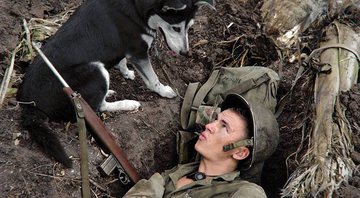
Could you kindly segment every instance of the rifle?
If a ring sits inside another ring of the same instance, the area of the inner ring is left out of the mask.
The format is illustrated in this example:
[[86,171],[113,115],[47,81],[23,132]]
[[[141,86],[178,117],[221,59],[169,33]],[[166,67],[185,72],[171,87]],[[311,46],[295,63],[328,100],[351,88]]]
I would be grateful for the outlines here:
[[[113,156],[121,166],[126,173],[130,178],[133,183],[137,183],[140,179],[140,177],[135,169],[129,161],[126,156],[122,149],[118,146],[114,138],[104,125],[100,119],[85,100],[80,96],[79,99],[79,103],[81,104],[86,122],[87,122],[92,129],[95,134],[104,146],[111,152]],[[70,98],[81,95],[72,90],[48,59],[43,53],[36,45],[34,42],[32,44],[42,58],[56,76],[61,82],[63,86],[63,90]]]

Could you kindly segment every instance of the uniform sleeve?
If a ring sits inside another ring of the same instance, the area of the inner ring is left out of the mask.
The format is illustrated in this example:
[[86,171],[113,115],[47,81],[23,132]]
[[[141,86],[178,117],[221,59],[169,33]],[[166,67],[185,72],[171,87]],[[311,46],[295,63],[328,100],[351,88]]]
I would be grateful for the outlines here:
[[247,184],[240,187],[231,197],[232,198],[267,198],[266,194],[262,187],[259,186],[255,184],[251,183],[247,183]]
[[162,198],[162,197],[164,193],[164,180],[162,176],[158,173],[156,173],[150,177],[149,180],[143,179],[138,182],[125,194],[123,198]]

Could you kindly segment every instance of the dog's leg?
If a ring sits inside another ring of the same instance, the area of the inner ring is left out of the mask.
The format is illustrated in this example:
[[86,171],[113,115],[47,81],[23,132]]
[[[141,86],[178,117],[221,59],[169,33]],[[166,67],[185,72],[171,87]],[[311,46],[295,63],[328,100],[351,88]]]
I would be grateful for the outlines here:
[[170,86],[164,86],[159,80],[156,74],[153,69],[149,59],[144,59],[140,60],[133,58],[128,59],[133,63],[136,69],[137,70],[144,81],[147,87],[151,90],[159,94],[160,96],[169,98],[173,98],[177,96],[177,95],[174,91]]
[[[87,91],[83,90],[83,95],[87,98],[94,98],[93,94],[99,93],[99,90],[103,90],[103,95],[101,96],[98,94],[96,98],[96,101],[90,100],[94,105],[92,106],[97,106],[96,103],[99,104],[99,110],[100,112],[104,111],[108,111],[110,112],[114,111],[131,110],[135,110],[139,108],[141,106],[139,102],[134,100],[124,100],[112,102],[108,102],[104,99],[111,94],[116,93],[112,90],[109,90],[110,80],[110,76],[103,63],[99,62],[93,62],[88,65],[91,67],[95,67],[98,69],[93,72],[95,74],[91,84],[92,84],[92,89],[88,89],[91,87],[88,87],[90,83],[86,84],[88,86],[83,89],[87,88],[86,89]],[[93,89],[93,92],[89,91]]]
[[127,63],[126,58],[123,58],[118,64],[114,66],[117,69],[119,69],[125,79],[129,79],[134,80],[135,76],[135,74],[133,70],[129,70],[127,66]]
[[117,93],[115,92],[117,91],[112,90],[108,90],[106,94],[106,98],[107,98]]

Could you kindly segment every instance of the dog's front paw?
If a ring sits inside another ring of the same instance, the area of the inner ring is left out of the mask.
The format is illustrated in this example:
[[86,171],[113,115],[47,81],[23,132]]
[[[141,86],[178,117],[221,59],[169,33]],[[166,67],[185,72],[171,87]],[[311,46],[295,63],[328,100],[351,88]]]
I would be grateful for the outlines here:
[[122,71],[122,74],[125,79],[127,79],[134,80],[135,78],[135,74],[134,70],[126,70],[128,71],[123,73]]
[[124,102],[120,105],[122,105],[121,109],[124,110],[132,111],[133,110],[137,110],[141,105],[138,101],[132,100],[125,100],[121,101]]
[[169,98],[173,98],[177,96],[176,92],[169,86],[166,86],[162,85],[159,90],[159,92],[158,92],[160,96]]

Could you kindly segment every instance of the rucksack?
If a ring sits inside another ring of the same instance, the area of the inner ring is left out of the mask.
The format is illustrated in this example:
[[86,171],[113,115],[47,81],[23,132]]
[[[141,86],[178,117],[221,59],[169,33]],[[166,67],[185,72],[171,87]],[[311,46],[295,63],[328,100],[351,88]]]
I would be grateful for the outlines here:
[[199,82],[191,83],[188,85],[181,108],[181,118],[180,118],[182,129],[177,135],[177,151],[180,164],[194,161],[196,156],[195,154],[194,145],[197,139],[196,130],[196,126],[199,124],[206,124],[210,119],[208,110],[215,111],[221,111],[216,105],[220,104],[228,93],[237,93],[243,96],[246,100],[260,103],[275,113],[277,101],[276,97],[278,86],[280,79],[277,73],[271,69],[259,66],[245,66],[243,67],[221,67],[213,71],[208,80],[203,85]]

